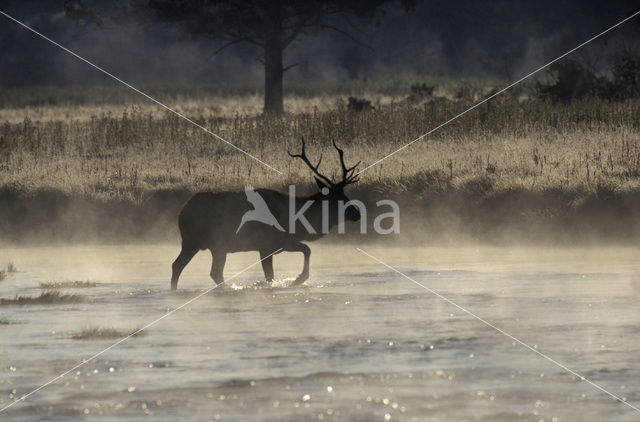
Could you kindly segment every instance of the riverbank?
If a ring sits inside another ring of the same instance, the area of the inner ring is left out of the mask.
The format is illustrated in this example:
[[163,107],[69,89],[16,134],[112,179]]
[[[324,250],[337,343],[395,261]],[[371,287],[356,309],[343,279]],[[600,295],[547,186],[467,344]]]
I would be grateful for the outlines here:
[[[454,244],[460,242],[503,245],[518,244],[564,244],[568,245],[601,243],[640,244],[640,190],[620,192],[602,189],[595,191],[567,191],[553,190],[529,191],[521,189],[494,190],[495,179],[485,177],[457,187],[444,185],[441,189],[425,190],[425,183],[407,184],[405,191],[374,190],[365,185],[355,187],[348,192],[350,198],[363,201],[367,207],[367,235],[359,234],[360,224],[350,224],[344,236],[334,232],[327,237],[329,241],[371,242],[376,241],[428,245]],[[160,190],[148,193],[142,201],[108,200],[72,195],[57,190],[16,191],[0,190],[0,243],[9,244],[108,243],[179,242],[177,218],[181,208],[193,192],[185,190]],[[382,199],[393,199],[400,206],[400,234],[377,235],[373,229],[373,221],[380,213],[389,211],[389,207],[376,207],[376,202]],[[310,185],[300,191],[311,191]]]
[[[73,109],[93,104],[68,102],[50,105],[39,118],[26,108],[21,122],[0,110],[0,195],[0,241],[13,243],[62,242],[123,242],[174,241],[178,236],[176,220],[181,206],[194,192],[240,190],[246,185],[283,190],[295,183],[299,194],[316,192],[310,170],[299,160],[291,159],[287,152],[300,150],[300,137],[305,137],[310,160],[324,157],[320,171],[334,177],[340,173],[334,140],[344,149],[348,165],[361,161],[361,181],[349,188],[348,196],[365,202],[371,210],[378,199],[394,199],[401,207],[401,235],[384,237],[384,241],[431,242],[478,241],[488,243],[575,243],[607,241],[632,244],[640,240],[636,211],[640,202],[640,98],[613,102],[591,97],[560,104],[543,98],[512,95],[496,98],[403,150],[395,151],[473,104],[476,94],[459,96],[444,84],[427,96],[418,100],[392,92],[356,91],[373,102],[372,106],[361,111],[350,109],[342,91],[320,97],[300,97],[300,108],[279,117],[250,114],[225,115],[205,95],[194,102],[175,95],[187,116],[272,167],[265,166],[176,116],[118,98],[110,107],[79,116]],[[255,102],[254,96],[238,97],[226,97],[230,108]],[[374,235],[350,234],[350,241],[372,240]],[[325,107],[317,108],[318,101],[325,101]],[[396,95],[383,101],[381,95]]]

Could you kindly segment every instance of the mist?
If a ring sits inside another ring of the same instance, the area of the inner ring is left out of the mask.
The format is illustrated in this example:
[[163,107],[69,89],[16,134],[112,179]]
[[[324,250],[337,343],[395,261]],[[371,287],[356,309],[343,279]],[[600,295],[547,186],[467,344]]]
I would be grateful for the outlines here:
[[[632,1],[573,1],[564,2],[498,1],[487,5],[472,1],[428,1],[421,3],[412,14],[393,7],[388,7],[379,27],[363,24],[353,26],[338,18],[332,23],[353,37],[332,30],[303,34],[285,51],[285,65],[296,64],[285,76],[285,80],[336,81],[402,73],[443,74],[454,76],[489,76],[505,80],[511,80],[555,57],[606,28],[631,13],[637,5]],[[214,40],[193,38],[174,29],[153,25],[120,27],[98,30],[77,24],[64,17],[63,1],[23,2],[4,1],[2,7],[7,13],[129,82],[140,84],[247,84],[259,86],[264,81],[259,49],[242,43],[214,54],[221,44]],[[3,17],[6,21],[0,29],[0,42],[4,53],[0,70],[0,84],[4,86],[28,85],[111,84],[109,78]],[[636,49],[640,24],[631,21],[579,53],[597,66],[605,65],[608,52],[621,48]],[[107,17],[114,10],[104,3],[94,3],[95,9]]]
[[[639,328],[640,260],[640,18],[632,19],[525,82],[503,92],[499,90],[639,10],[636,1],[422,1],[409,13],[389,1],[378,26],[332,14],[334,29],[301,33],[284,51],[284,99],[281,81],[282,24],[272,53],[242,42],[225,48],[219,40],[196,37],[156,21],[116,27],[110,19],[118,2],[86,1],[109,24],[102,30],[66,18],[63,0],[31,2],[0,0],[1,10],[158,100],[153,102],[1,15],[0,36],[0,371],[0,417],[15,420],[125,420],[358,421],[473,420],[498,421],[637,420],[640,402]],[[345,231],[325,229],[348,200],[358,200],[359,212],[350,211]],[[297,221],[294,214],[309,218],[323,233],[285,230]],[[262,55],[276,63],[270,104]],[[280,3],[250,2],[253,8]]]

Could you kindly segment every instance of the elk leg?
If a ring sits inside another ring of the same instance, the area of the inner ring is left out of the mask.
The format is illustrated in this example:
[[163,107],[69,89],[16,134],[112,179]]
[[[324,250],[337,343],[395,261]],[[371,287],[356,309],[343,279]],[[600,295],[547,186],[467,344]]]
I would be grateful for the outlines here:
[[198,248],[194,248],[186,245],[183,243],[181,251],[179,255],[173,263],[172,268],[171,289],[176,291],[177,287],[178,280],[183,270],[193,257],[198,251]]
[[262,266],[265,276],[266,282],[272,282],[274,278],[273,261],[273,256],[269,256],[269,253],[264,251],[260,251],[260,257]]
[[285,246],[284,250],[290,252],[299,252],[303,253],[304,257],[304,264],[302,273],[297,277],[293,284],[294,285],[298,285],[304,283],[309,277],[310,249],[306,244],[298,242]]
[[226,252],[215,252],[211,249],[212,259],[212,265],[210,275],[217,285],[219,285],[224,282],[223,272],[226,260]]

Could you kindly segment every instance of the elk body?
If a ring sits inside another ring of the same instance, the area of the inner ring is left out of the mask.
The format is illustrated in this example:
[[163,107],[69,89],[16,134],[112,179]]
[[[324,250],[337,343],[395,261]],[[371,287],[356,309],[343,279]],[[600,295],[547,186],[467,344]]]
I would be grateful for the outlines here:
[[[179,227],[182,238],[182,250],[172,266],[171,288],[176,290],[179,277],[184,268],[199,250],[210,250],[212,256],[211,277],[218,285],[224,281],[223,272],[227,253],[258,250],[266,280],[270,282],[274,277],[272,254],[283,252],[301,252],[304,256],[304,268],[293,284],[301,284],[309,278],[310,248],[303,242],[317,240],[326,233],[325,229],[336,225],[343,218],[348,221],[359,221],[360,213],[356,207],[350,206],[344,207],[349,201],[344,192],[346,186],[358,180],[355,170],[358,164],[351,167],[345,165],[343,151],[334,144],[338,152],[342,169],[342,180],[336,183],[318,171],[322,157],[314,167],[307,157],[303,138],[301,154],[288,154],[302,160],[313,172],[320,192],[308,197],[294,197],[273,190],[246,188],[245,192],[197,193],[186,203],[179,216]],[[300,210],[306,207],[304,214],[305,221],[291,218],[292,209]],[[339,212],[345,213],[340,217]]]

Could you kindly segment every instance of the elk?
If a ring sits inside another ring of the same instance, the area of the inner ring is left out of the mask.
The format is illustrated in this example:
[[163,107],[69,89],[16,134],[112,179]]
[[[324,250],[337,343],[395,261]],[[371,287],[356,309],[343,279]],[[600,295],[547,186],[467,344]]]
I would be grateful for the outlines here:
[[[182,240],[181,251],[172,266],[171,289],[176,290],[181,272],[199,250],[209,249],[212,256],[211,277],[218,285],[224,282],[223,272],[228,252],[258,251],[266,280],[270,282],[274,280],[273,255],[282,252],[301,252],[304,257],[303,269],[292,284],[297,285],[304,283],[309,276],[310,249],[304,242],[319,239],[327,232],[321,228],[333,227],[341,221],[360,221],[360,210],[347,199],[344,191],[347,186],[358,181],[358,176],[355,172],[359,162],[350,168],[345,164],[343,151],[333,141],[333,146],[337,150],[342,170],[342,180],[335,182],[319,172],[322,155],[316,165],[312,164],[306,154],[304,137],[300,154],[289,153],[290,157],[302,160],[311,169],[320,192],[308,197],[298,197],[267,189],[257,189],[247,186],[244,192],[196,193],[183,207],[178,220]],[[304,211],[304,220],[291,215]]]

